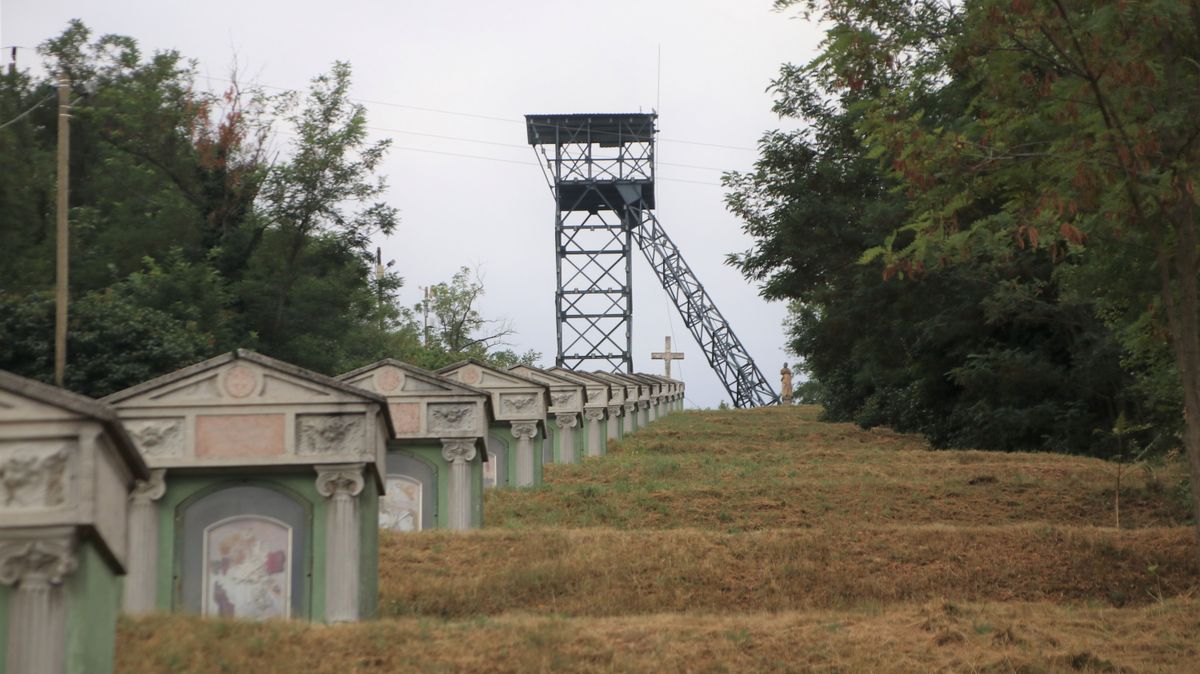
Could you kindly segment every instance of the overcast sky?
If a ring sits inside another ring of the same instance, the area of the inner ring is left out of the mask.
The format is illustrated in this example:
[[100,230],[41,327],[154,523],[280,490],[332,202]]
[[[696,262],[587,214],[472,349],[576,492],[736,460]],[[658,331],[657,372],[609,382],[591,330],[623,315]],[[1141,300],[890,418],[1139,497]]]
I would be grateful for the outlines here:
[[[401,210],[401,226],[395,235],[379,243],[407,281],[401,297],[407,305],[419,301],[419,287],[447,280],[460,265],[479,266],[488,292],[481,307],[485,316],[508,318],[518,332],[512,347],[542,351],[544,365],[554,365],[554,202],[526,141],[522,117],[525,113],[659,112],[657,216],[775,389],[785,359],[784,304],[766,302],[723,258],[751,245],[740,224],[724,207],[720,171],[750,169],[761,133],[780,126],[766,89],[783,61],[802,62],[812,56],[820,38],[818,29],[797,16],[773,11],[771,0],[611,0],[602,3],[567,0],[454,1],[260,0],[177,2],[170,0],[0,0],[0,45],[31,48],[62,31],[70,18],[81,18],[96,34],[117,33],[135,37],[145,52],[173,48],[198,61],[200,73],[225,79],[236,56],[243,80],[298,90],[337,59],[353,64],[353,96],[366,102],[374,136],[393,138],[393,148],[383,170],[390,183],[389,201]],[[662,363],[649,358],[668,334],[687,358],[673,372],[688,382],[689,406],[712,407],[728,397],[642,256],[634,254],[634,348],[636,369],[661,373]],[[29,65],[36,53],[21,49],[19,58]],[[220,90],[224,81],[200,81]]]

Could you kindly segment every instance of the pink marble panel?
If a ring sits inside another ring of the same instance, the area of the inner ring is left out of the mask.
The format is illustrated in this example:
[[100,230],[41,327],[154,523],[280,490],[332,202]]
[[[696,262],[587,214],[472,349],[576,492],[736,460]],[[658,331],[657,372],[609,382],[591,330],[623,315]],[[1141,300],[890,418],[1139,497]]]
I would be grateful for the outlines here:
[[395,429],[397,433],[416,433],[420,431],[420,403],[396,403],[388,405]]
[[284,440],[285,414],[255,414],[251,415],[219,415],[197,416],[196,423],[195,455],[199,458],[224,458],[278,456],[284,454]]

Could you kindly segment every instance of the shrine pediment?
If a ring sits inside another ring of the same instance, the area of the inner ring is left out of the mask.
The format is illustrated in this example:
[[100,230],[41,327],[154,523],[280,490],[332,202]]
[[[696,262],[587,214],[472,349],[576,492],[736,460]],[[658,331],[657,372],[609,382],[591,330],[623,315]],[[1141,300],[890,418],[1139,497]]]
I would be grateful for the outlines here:
[[103,401],[123,407],[137,407],[299,405],[350,402],[379,402],[368,393],[339,381],[256,353],[238,350],[202,362],[108,396]]

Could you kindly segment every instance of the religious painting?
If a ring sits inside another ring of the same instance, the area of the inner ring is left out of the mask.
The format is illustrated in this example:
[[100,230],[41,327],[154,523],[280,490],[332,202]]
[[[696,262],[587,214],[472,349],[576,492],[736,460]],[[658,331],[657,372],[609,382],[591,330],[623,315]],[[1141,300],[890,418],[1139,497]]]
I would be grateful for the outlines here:
[[497,472],[498,462],[496,454],[489,451],[487,456],[488,460],[483,465],[483,484],[485,488],[493,488],[497,486]]
[[399,475],[388,475],[386,483],[386,493],[381,497],[379,519],[381,528],[397,531],[421,531],[421,505],[422,487],[421,483],[408,477]]
[[292,528],[277,520],[260,516],[236,516],[221,520],[207,527],[204,534],[204,557],[202,615],[248,619],[287,618],[290,613]]

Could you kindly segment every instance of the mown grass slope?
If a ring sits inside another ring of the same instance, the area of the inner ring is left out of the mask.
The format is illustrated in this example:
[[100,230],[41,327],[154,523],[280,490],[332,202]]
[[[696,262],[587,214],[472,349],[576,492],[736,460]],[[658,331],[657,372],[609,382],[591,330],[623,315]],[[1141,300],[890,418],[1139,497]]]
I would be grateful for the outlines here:
[[379,622],[330,627],[290,623],[253,624],[161,615],[121,622],[119,672],[563,672],[1079,672],[1200,672],[1200,567],[1179,464],[1122,468],[1121,529],[1115,528],[1115,464],[1072,456],[933,451],[917,438],[816,421],[811,407],[675,414],[613,446],[611,455],[574,466],[550,466],[542,489],[490,492],[486,502],[487,529],[462,535],[439,532],[382,536]]

